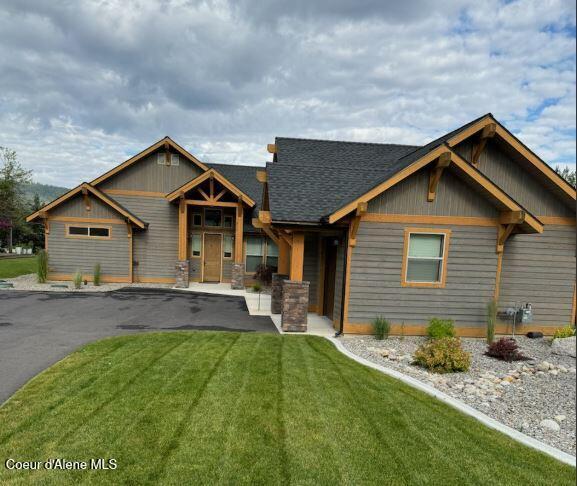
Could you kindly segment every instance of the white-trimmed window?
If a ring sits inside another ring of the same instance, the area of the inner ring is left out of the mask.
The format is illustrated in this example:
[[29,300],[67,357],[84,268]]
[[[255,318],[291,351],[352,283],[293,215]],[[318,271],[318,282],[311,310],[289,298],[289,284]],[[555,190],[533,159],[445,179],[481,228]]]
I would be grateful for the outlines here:
[[413,228],[406,228],[405,235],[404,252],[402,274],[402,286],[419,287],[445,287],[446,273],[448,246],[450,234],[450,230],[421,229]]
[[171,166],[179,166],[179,154],[171,154],[170,162]]
[[105,239],[109,239],[111,236],[111,228],[109,227],[98,226],[80,225],[66,225],[66,236],[72,238],[84,238]]
[[248,237],[246,241],[246,253],[245,264],[246,272],[252,273],[256,271],[258,265],[262,263],[264,252],[264,242],[263,238],[259,237]]
[[157,164],[160,165],[166,165],[166,155],[164,152],[160,152],[158,153],[157,154]]
[[200,234],[193,234],[190,239],[191,243],[191,256],[194,257],[199,257],[201,256],[202,244],[202,235]]
[[228,259],[232,258],[233,252],[233,239],[232,235],[224,235],[223,238],[223,258]]

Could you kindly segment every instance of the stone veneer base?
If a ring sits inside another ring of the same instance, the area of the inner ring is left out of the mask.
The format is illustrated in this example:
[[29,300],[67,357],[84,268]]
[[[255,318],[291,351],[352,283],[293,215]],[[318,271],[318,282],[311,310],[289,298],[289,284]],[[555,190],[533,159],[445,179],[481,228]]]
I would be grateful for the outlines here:
[[309,299],[309,281],[301,281],[283,280],[283,287],[281,321],[281,327],[284,332],[307,332],[308,305]]
[[181,260],[177,262],[175,267],[176,271],[176,275],[175,288],[189,288],[189,260]]

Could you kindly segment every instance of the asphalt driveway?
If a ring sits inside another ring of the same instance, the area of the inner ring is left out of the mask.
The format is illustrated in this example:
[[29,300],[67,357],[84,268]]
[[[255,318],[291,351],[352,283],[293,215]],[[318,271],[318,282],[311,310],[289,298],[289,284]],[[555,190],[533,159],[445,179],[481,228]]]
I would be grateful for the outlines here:
[[178,330],[214,330],[278,332],[269,317],[249,316],[244,298],[240,297],[151,289],[124,289],[118,291],[102,293],[76,293],[0,291],[0,404],[31,378],[83,344],[105,337],[138,332]]

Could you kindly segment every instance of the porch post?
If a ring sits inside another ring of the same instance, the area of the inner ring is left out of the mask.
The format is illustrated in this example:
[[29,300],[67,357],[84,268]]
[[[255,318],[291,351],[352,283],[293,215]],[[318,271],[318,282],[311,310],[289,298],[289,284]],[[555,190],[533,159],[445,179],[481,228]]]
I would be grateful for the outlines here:
[[175,287],[180,288],[187,288],[189,285],[189,262],[187,258],[187,207],[185,198],[181,196],[179,203],[179,223],[178,246],[178,260],[176,263],[176,278]]
[[283,331],[304,332],[307,330],[307,323],[309,296],[309,281],[303,281],[304,249],[305,238],[302,232],[293,233],[290,255],[290,279],[283,281],[282,301],[281,324]]
[[243,257],[243,235],[244,213],[242,201],[239,200],[236,207],[235,234],[234,262],[233,265],[232,270],[231,289],[244,289],[244,283],[245,267]]
[[279,240],[278,249],[279,253],[278,264],[278,273],[284,275],[288,275],[290,271],[290,255],[291,249],[288,243],[281,237]]

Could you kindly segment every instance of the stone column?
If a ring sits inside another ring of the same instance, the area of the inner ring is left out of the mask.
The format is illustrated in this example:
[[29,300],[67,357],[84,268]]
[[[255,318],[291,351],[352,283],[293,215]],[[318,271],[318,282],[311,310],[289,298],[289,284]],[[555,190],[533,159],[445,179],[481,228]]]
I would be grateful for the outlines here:
[[272,274],[271,295],[271,314],[281,314],[282,310],[283,292],[283,281],[288,280],[288,275],[276,273]]
[[233,263],[232,267],[231,286],[232,289],[244,289],[245,287],[244,281],[245,275],[245,263]]
[[307,329],[307,321],[309,297],[309,281],[304,281],[284,280],[283,287],[281,325],[283,331],[296,332],[305,332]]
[[175,288],[189,288],[189,260],[178,260],[175,267],[176,271],[176,277]]

